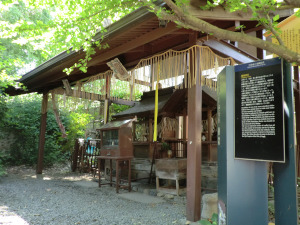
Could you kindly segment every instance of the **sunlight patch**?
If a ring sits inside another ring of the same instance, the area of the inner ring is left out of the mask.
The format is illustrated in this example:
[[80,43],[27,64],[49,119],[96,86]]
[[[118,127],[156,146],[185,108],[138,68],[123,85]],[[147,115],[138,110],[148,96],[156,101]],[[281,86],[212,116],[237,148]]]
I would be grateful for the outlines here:
[[16,213],[9,211],[9,207],[5,206],[0,206],[0,218],[1,224],[13,224],[24,225],[28,225],[30,224],[18,215]]

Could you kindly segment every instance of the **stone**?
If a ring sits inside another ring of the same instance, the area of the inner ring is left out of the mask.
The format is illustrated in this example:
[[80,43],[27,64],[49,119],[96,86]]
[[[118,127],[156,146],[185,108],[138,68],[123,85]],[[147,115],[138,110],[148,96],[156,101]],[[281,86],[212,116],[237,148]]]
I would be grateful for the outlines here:
[[168,194],[167,193],[164,197],[164,198],[169,199],[173,199],[174,197],[174,195]]
[[156,189],[150,189],[149,194],[149,195],[153,196],[157,196],[157,192]]
[[136,191],[138,191],[138,187],[136,186],[132,186],[132,191],[138,192]]
[[149,195],[150,190],[149,189],[145,189],[144,188],[143,193]]
[[211,194],[207,194],[203,195],[202,200],[202,205],[203,205],[201,214],[201,218],[204,219],[210,219],[214,213],[218,214],[218,204],[217,206],[218,200],[218,195],[217,193],[213,193]]
[[163,193],[159,192],[157,194],[158,197],[163,197],[165,195]]

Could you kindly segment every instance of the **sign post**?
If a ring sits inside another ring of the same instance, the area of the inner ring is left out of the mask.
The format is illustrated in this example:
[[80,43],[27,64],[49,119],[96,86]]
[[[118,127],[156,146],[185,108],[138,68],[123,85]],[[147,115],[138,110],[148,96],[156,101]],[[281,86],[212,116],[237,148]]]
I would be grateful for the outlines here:
[[[290,67],[279,59],[270,59],[242,65],[226,67],[218,76],[218,193],[219,225],[250,225],[254,224],[261,225],[268,225],[268,162],[276,162],[274,166],[275,210],[276,225],[297,225],[297,203],[296,178],[293,118],[293,99],[291,75],[289,71]],[[292,211],[289,207],[293,207]]]
[[299,218],[297,214],[298,209],[297,194],[297,184],[296,159],[295,136],[294,132],[295,130],[293,99],[293,91],[291,69],[290,65],[285,62],[282,65],[282,69],[284,72],[284,99],[286,107],[285,110],[285,131],[286,141],[285,145],[286,153],[286,163],[274,163],[273,169],[274,173],[274,189],[275,211],[275,225],[295,225],[299,224]]
[[284,121],[283,79],[281,68],[281,60],[277,58],[273,60],[267,60],[235,66],[235,159],[241,159],[262,161],[285,162],[285,157],[284,151],[285,149]]

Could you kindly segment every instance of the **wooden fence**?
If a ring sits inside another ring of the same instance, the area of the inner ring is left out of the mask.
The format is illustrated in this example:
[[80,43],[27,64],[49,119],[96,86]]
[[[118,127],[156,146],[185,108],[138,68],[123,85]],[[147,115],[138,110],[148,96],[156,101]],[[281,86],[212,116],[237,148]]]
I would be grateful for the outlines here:
[[81,139],[76,139],[75,143],[75,147],[74,151],[72,155],[72,169],[73,173],[77,169],[81,172],[86,172],[90,173],[91,172],[95,174],[95,173],[97,169],[97,161],[96,157],[100,155],[100,140],[98,139],[90,139],[86,141],[87,140]]

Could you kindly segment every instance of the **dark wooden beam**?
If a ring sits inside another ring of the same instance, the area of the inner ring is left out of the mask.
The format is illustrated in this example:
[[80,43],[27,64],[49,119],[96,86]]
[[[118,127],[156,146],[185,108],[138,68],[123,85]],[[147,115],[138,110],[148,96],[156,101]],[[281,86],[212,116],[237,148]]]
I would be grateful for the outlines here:
[[[124,66],[127,68],[131,68],[137,65],[140,60],[144,58],[148,58],[154,55],[159,54],[166,51],[167,50],[171,49],[178,50],[183,50],[181,49],[186,48],[191,45],[188,43],[189,39],[189,35],[179,35],[174,38],[174,37],[171,39],[167,38],[158,42],[155,42],[152,49],[152,53],[148,55],[148,52],[139,53],[135,54],[125,54],[125,61]],[[181,46],[184,44],[184,47]],[[177,47],[180,46],[182,47]]]
[[[71,90],[72,91],[68,94],[65,93],[65,91],[63,88],[59,88],[55,90],[55,94],[63,95],[64,93],[67,96],[72,96],[84,99],[93,100],[104,102],[106,98],[106,96],[88,92]],[[124,105],[133,106],[137,103],[136,101],[132,101],[123,99],[115,99],[108,97],[107,100],[108,100],[112,103]]]
[[89,64],[88,62],[88,66],[92,66],[96,64],[99,62],[107,60],[117,56],[133,49],[157,39],[166,35],[174,31],[179,29],[175,23],[168,23],[167,27],[163,28],[160,27],[149,32],[125,43],[122,45],[115,48],[111,49],[108,51],[93,58],[93,59]]
[[75,72],[68,76],[66,73],[61,73],[58,75],[52,76],[47,78],[46,80],[41,77],[41,79],[39,78],[32,81],[34,82],[28,83],[30,89],[34,90],[38,90],[42,87],[48,86],[50,90],[56,88],[61,85],[62,79],[68,79],[68,80],[71,84],[77,81],[84,81],[89,79],[90,77],[106,71],[110,68],[105,64],[101,65],[99,65],[91,67],[88,68],[87,73],[82,73],[84,72],[78,70],[76,74]]
[[93,93],[82,91],[72,90],[68,93],[67,94],[63,88],[57,88],[59,89],[55,89],[55,94],[63,95],[66,94],[66,96],[73,96],[79,98],[91,100],[102,101],[106,100],[105,99],[105,95],[101,95]]
[[235,61],[242,63],[246,63],[255,61],[257,58],[250,55],[243,51],[239,49],[234,46],[224,42],[211,39],[210,40],[204,41],[204,43],[203,44],[209,47],[213,50],[228,56],[232,57]]
[[152,45],[150,44],[146,44],[142,46],[140,46],[129,51],[126,53],[130,54],[135,53],[133,54],[142,52],[144,53],[145,52],[151,54],[152,52]]
[[44,151],[45,143],[45,139],[47,120],[47,115],[48,97],[48,92],[43,94],[42,103],[41,113],[40,128],[39,140],[38,151],[38,158],[36,172],[38,174],[42,174],[43,169]]
[[189,36],[189,41],[188,41],[190,46],[192,46],[196,43],[197,43],[198,32],[192,32],[194,33],[190,33]]
[[176,35],[171,35],[167,38],[157,43],[153,46],[153,51],[155,54],[163,52],[167,50],[172,49],[175,47],[184,43],[186,43],[189,41],[189,37],[190,33],[186,34]]

